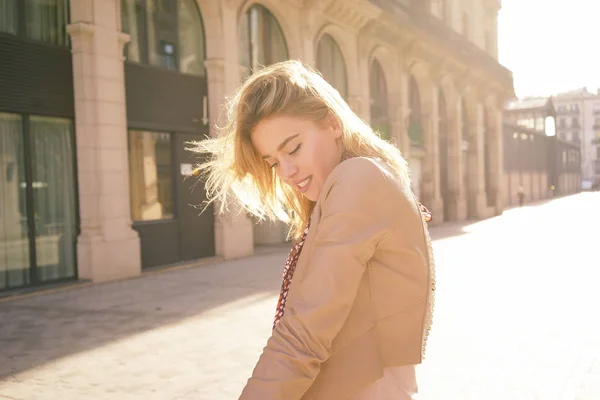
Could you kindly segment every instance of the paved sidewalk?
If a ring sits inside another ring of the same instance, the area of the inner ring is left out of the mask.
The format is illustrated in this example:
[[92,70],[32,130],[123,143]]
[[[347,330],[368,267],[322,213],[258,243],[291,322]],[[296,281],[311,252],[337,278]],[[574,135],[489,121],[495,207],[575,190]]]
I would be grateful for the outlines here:
[[[0,302],[0,399],[30,400],[113,399],[218,400],[237,399],[269,334],[286,251],[265,252],[251,258],[188,269],[150,274],[141,278]],[[510,210],[500,217],[476,223],[445,225],[432,230],[437,261],[438,281],[437,306],[427,362],[418,368],[422,390],[427,400],[600,400],[600,259],[598,255],[598,234],[585,233],[583,229],[600,226],[600,194],[585,193],[539,205]]]

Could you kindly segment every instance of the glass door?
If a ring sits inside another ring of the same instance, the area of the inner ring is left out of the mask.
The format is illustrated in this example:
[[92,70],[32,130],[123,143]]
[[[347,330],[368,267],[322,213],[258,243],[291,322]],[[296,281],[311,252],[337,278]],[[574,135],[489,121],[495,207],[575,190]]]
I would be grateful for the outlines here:
[[0,113],[0,290],[30,284],[30,252],[28,236],[28,224],[26,208],[26,183],[24,158],[23,121],[20,115]]
[[27,117],[16,114],[0,113],[0,290],[25,286],[76,277],[75,245],[77,232],[77,220],[73,143],[73,127],[72,120],[34,116]]
[[76,221],[76,197],[74,181],[73,148],[72,144],[73,132],[71,120],[66,119],[32,116],[29,121],[32,155],[32,171],[33,207],[35,226],[35,253],[38,281],[42,282],[75,277],[76,271],[75,265]]

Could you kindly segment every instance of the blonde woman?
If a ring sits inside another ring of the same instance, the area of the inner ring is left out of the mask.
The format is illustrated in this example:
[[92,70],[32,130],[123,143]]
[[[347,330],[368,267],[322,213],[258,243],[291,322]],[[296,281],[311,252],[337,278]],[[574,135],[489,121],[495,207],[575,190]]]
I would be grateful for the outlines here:
[[417,201],[411,191],[406,162],[397,148],[381,138],[355,114],[341,97],[319,74],[297,61],[287,61],[266,68],[252,75],[239,89],[230,102],[228,120],[219,137],[195,144],[193,151],[211,154],[209,161],[199,166],[206,178],[209,198],[218,202],[223,210],[234,201],[256,217],[283,221],[290,225],[290,233],[296,242],[288,257],[271,336],[240,398],[246,400],[353,400],[414,399],[417,393],[415,365],[421,363],[430,327],[435,287],[433,261],[427,228],[428,212]]

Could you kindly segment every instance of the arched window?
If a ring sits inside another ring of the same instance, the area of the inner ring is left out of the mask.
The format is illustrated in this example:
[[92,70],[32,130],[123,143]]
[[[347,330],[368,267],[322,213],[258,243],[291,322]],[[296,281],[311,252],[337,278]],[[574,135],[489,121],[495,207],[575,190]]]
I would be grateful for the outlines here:
[[0,32],[16,35],[32,40],[55,46],[69,47],[69,38],[66,29],[69,19],[69,9],[67,0],[2,0],[0,3]]
[[329,34],[324,34],[319,41],[317,49],[317,68],[329,83],[338,90],[343,99],[347,99],[347,71],[342,53],[339,47],[333,38]]
[[410,101],[410,112],[408,130],[408,134],[410,141],[412,147],[424,147],[424,135],[422,123],[421,103],[420,98],[419,90],[414,76],[410,76],[410,83],[409,91]]
[[195,0],[121,0],[122,8],[122,30],[130,35],[130,42],[125,45],[125,55],[128,61],[141,63],[199,76],[205,76],[204,62],[205,58],[205,46],[204,29],[201,15]]
[[382,138],[389,140],[391,136],[391,130],[388,113],[388,106],[387,85],[382,67],[378,61],[374,60],[371,66],[370,77],[370,91],[371,105],[370,109],[371,117],[371,125],[374,130],[379,132]]
[[263,67],[289,59],[287,47],[283,33],[277,21],[270,11],[261,5],[255,4],[248,9],[241,19],[240,24],[240,58],[242,66],[246,69],[247,75]]

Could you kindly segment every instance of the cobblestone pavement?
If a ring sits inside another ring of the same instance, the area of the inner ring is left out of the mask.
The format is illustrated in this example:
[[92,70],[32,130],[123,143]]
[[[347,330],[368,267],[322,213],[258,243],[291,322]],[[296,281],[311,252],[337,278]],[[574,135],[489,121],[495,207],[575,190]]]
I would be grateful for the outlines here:
[[[279,251],[203,267],[149,274],[137,279],[86,287],[0,302],[0,399],[36,400],[107,399],[216,400],[237,399],[269,335],[285,252]],[[585,193],[540,204],[506,211],[503,216],[476,223],[446,225],[431,229],[437,261],[438,288],[435,319],[426,362],[419,367],[421,390],[426,400],[600,400],[600,232],[600,193]]]

